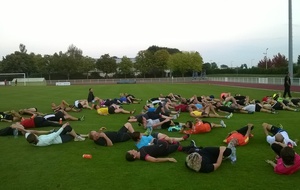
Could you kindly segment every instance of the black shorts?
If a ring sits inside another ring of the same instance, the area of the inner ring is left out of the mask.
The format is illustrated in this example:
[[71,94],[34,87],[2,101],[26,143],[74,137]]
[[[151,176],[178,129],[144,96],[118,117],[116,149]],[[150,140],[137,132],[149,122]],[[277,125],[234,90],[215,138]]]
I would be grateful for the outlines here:
[[273,109],[278,110],[283,110],[283,106],[279,103],[278,102],[276,103],[272,106]]
[[259,111],[263,108],[258,104],[255,104],[255,112],[261,112]]
[[115,112],[115,108],[113,106],[109,106],[108,109],[108,113],[110,114],[114,114]]

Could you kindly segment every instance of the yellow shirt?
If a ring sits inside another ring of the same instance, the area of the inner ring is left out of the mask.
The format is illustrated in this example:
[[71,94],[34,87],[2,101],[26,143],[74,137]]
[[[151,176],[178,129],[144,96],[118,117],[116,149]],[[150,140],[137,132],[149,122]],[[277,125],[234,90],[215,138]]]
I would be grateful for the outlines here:
[[103,107],[98,109],[97,108],[97,113],[102,115],[106,115],[110,113],[108,113],[108,108],[107,107]]
[[202,114],[202,112],[195,110],[196,111],[192,111],[191,113],[196,116],[201,116]]

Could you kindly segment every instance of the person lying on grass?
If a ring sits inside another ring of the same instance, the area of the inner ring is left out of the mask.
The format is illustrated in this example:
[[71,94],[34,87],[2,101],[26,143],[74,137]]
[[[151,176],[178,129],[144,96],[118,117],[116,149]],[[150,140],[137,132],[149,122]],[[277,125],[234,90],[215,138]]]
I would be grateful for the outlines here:
[[135,143],[136,147],[139,149],[143,147],[144,146],[153,145],[155,140],[164,140],[171,144],[178,142],[183,141],[189,138],[189,136],[191,135],[187,134],[181,137],[169,137],[168,135],[161,133],[156,132],[151,134],[152,130],[151,128],[147,128],[147,130],[145,133],[141,133],[136,131],[131,134],[132,138]]
[[236,147],[235,141],[232,141],[228,146],[228,147],[223,146],[217,147],[212,147],[198,148],[196,145],[188,152],[189,154],[186,158],[185,164],[187,168],[188,168],[197,172],[205,173],[209,173],[214,171],[218,169],[221,165],[223,160],[227,158],[230,158],[232,162],[236,162],[236,152],[235,145]]
[[[15,123],[14,123],[7,127],[0,129],[0,136],[10,136],[15,135],[15,131],[16,133],[16,134],[20,136],[21,135],[25,135],[25,133],[20,129],[24,129],[24,126],[22,125],[18,122],[17,122]],[[31,130],[27,130],[28,132],[33,133],[37,135],[48,134],[52,132],[52,130],[46,131]]]
[[271,145],[276,142],[278,142],[282,143],[286,145],[290,144],[293,146],[297,146],[296,139],[295,141],[291,140],[286,130],[284,130],[282,125],[280,125],[280,127],[275,126],[271,124],[265,123],[262,124],[262,125],[264,132],[266,136],[266,141]]
[[[234,115],[231,113],[226,116],[222,116],[215,112],[214,107],[212,104],[208,104],[204,106],[202,107],[204,108],[199,109],[194,105],[190,105],[188,108],[190,116],[196,118],[225,118],[229,119]],[[211,113],[212,112],[214,113]]]
[[38,113],[38,109],[33,107],[31,108],[29,108],[19,109],[18,113],[22,115],[29,115],[34,116],[32,115],[37,115],[42,116],[47,114],[39,112]]
[[13,110],[9,111],[0,112],[0,121],[3,122],[16,122],[21,120],[22,118],[22,116],[17,112]]
[[131,133],[135,132],[131,124],[131,123],[126,122],[119,130],[119,131],[103,131],[107,129],[105,127],[101,127],[98,131],[90,131],[89,135],[89,139],[93,140],[97,145],[104,146],[113,146],[114,143],[123,142],[127,141],[131,139]]
[[68,142],[72,140],[77,141],[84,141],[87,135],[85,135],[77,134],[74,129],[70,126],[68,122],[66,122],[58,131],[45,135],[39,135],[39,136],[24,129],[19,129],[24,132],[25,132],[25,137],[28,142],[29,143],[35,146],[47,146],[55,144],[60,144]]
[[[137,150],[131,150],[127,151],[125,157],[127,161],[134,161],[138,159],[150,162],[177,162],[177,160],[175,158],[165,157],[174,152],[178,150],[179,145],[178,143],[174,144],[170,144],[166,141],[162,140],[157,140],[157,142],[155,144],[147,146],[145,146]],[[164,157],[164,158],[160,158],[160,157]]]
[[56,112],[51,114],[47,114],[43,116],[46,120],[50,121],[54,121],[59,122],[61,118],[62,121],[70,120],[68,121],[84,121],[85,116],[84,115],[79,118],[75,117],[71,115],[67,112],[62,109]]
[[218,128],[222,127],[225,128],[226,126],[226,125],[222,119],[220,122],[220,124],[217,124],[202,120],[198,118],[196,118],[194,123],[191,121],[187,121],[183,126],[180,131],[181,133],[190,134],[195,134],[206,133],[212,131],[210,130],[214,128]]
[[249,140],[250,137],[254,137],[253,136],[251,133],[254,127],[253,124],[249,123],[247,125],[237,130],[230,132],[226,138],[222,141],[228,144],[230,143],[232,139],[236,139],[237,141],[237,145],[242,146],[248,144]]
[[126,110],[121,107],[121,106],[114,104],[110,105],[112,106],[106,107],[102,107],[98,105],[94,105],[94,107],[93,107],[97,112],[100,115],[105,115],[121,113],[126,114],[134,114],[135,112],[135,110],[131,111]]

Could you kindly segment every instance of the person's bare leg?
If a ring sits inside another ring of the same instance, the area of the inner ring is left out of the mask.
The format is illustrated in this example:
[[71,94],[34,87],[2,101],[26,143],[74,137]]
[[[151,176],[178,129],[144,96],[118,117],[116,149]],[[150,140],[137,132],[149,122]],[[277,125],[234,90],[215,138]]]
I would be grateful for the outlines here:
[[123,110],[125,109],[117,108],[119,109],[115,109],[115,113],[121,113],[128,114],[132,114],[131,111]]
[[79,121],[80,119],[76,117],[72,116],[66,112],[64,110],[64,118],[67,120],[75,121]]
[[227,118],[227,116],[217,115],[211,113],[207,116],[203,116],[203,117],[216,118]]
[[285,110],[292,111],[296,111],[297,109],[289,107],[290,106],[283,106],[284,111]]
[[265,135],[268,136],[269,135],[269,131],[271,130],[272,125],[267,123],[263,123],[262,125]]
[[208,104],[210,109],[215,115],[219,115],[215,110],[213,105],[212,104]]
[[134,131],[134,129],[131,123],[128,122],[123,125],[128,129],[128,131],[131,133],[135,132]]
[[64,100],[62,100],[61,105],[63,105],[63,107],[67,106],[68,108],[69,104],[70,103],[68,103]]
[[253,128],[253,124],[249,123],[247,124],[248,128],[247,131],[245,135],[246,137],[250,137],[251,131],[252,126]]
[[211,123],[211,127],[214,128],[218,128],[223,126],[221,124]]
[[264,108],[261,108],[260,112],[271,113],[272,113],[272,111]]

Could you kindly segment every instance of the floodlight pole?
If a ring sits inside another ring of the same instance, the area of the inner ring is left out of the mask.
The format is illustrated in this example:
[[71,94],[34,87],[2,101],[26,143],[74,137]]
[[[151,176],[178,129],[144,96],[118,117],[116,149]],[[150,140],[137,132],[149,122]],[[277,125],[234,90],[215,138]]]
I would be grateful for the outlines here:
[[288,14],[289,26],[289,32],[288,36],[289,42],[289,59],[288,70],[290,74],[290,77],[293,78],[293,44],[292,27],[292,0],[287,1],[289,2]]

